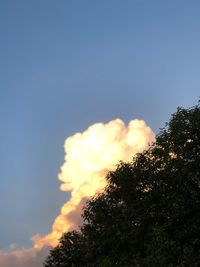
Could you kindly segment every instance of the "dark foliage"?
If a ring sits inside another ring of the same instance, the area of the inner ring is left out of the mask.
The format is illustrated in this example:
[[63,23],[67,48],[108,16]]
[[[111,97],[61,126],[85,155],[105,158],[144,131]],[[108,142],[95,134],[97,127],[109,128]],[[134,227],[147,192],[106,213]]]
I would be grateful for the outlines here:
[[108,185],[102,194],[100,194],[89,200],[83,212],[84,224],[79,232],[71,232],[63,235],[58,246],[51,251],[44,265],[46,267],[108,267],[119,266],[123,267],[140,266],[154,267],[161,266],[173,267],[200,266],[200,105],[196,106],[190,109],[178,109],[169,122],[156,138],[156,142],[146,151],[136,156],[131,163],[120,162],[115,171],[109,173],[107,177]]

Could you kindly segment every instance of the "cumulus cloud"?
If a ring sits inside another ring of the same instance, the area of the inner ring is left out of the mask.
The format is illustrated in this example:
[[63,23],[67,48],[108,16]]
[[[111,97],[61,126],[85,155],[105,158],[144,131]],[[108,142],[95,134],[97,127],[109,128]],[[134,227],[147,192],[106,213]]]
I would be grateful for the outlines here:
[[[63,205],[59,214],[53,223],[51,232],[45,236],[35,235],[32,239],[34,242],[34,248],[17,250],[5,253],[0,253],[0,266],[5,267],[41,267],[48,252],[50,247],[54,247],[57,243],[63,232],[75,229],[82,223],[81,214],[83,206],[87,199],[103,189],[106,184],[106,176],[107,172],[115,169],[116,165],[120,160],[125,161],[131,161],[135,153],[141,152],[148,147],[150,143],[154,140],[154,134],[144,121],[136,119],[129,122],[127,126],[122,120],[118,119],[105,123],[97,123],[91,126],[82,133],[78,133],[66,139],[64,147],[65,153],[65,159],[60,171],[58,178],[62,181],[61,188],[62,191],[71,191],[70,199]],[[12,244],[10,249],[14,249],[16,245]]]
[[63,205],[61,212],[55,220],[53,224],[51,233],[43,237],[37,235],[32,238],[35,243],[35,248],[41,248],[48,245],[55,246],[62,233],[73,229],[81,224],[81,211],[84,203],[87,199],[103,189],[105,187],[106,183],[105,177],[107,172],[114,169],[120,160],[126,161],[130,161],[135,153],[140,152],[147,148],[150,143],[154,140],[154,135],[152,131],[143,120],[136,119],[129,122],[128,127],[121,119],[116,119],[104,124],[105,123],[97,123],[91,126],[82,133],[78,133],[66,139],[64,147],[65,149],[65,160],[58,177],[62,181],[61,190],[71,192],[71,196],[68,202]]

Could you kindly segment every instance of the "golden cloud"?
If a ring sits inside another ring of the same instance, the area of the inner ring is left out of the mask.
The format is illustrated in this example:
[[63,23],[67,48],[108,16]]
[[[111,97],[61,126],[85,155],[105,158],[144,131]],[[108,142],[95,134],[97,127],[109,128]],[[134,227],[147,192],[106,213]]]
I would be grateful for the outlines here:
[[62,181],[61,190],[71,192],[71,198],[63,206],[60,213],[55,220],[52,226],[52,230],[50,233],[43,237],[36,235],[32,238],[36,249],[40,249],[46,246],[56,246],[63,232],[69,231],[76,228],[81,224],[81,213],[83,205],[87,199],[103,189],[106,184],[106,173],[114,169],[119,161],[131,161],[134,154],[141,152],[148,147],[150,143],[154,140],[154,134],[144,121],[136,119],[129,122],[128,127],[121,119],[116,119],[104,124],[105,123],[97,123],[91,126],[82,133],[78,133],[66,139],[64,147],[65,151],[65,160],[58,177]]

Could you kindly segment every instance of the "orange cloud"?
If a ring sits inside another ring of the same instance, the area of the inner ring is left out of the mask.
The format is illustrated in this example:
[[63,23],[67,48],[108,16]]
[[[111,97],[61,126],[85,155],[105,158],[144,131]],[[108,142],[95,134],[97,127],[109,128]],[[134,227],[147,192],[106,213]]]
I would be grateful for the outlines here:
[[[116,165],[120,160],[127,161],[131,160],[135,153],[140,152],[147,148],[150,143],[154,140],[154,134],[144,121],[136,119],[129,122],[127,127],[122,120],[117,119],[106,123],[98,123],[91,126],[82,133],[78,133],[66,139],[64,147],[65,151],[65,160],[61,168],[58,178],[62,181],[61,190],[71,192],[71,198],[63,206],[60,213],[55,220],[52,226],[52,231],[44,237],[36,235],[32,238],[35,244],[33,248],[17,250],[5,253],[0,251],[0,266],[5,267],[42,267],[45,258],[49,251],[49,247],[57,245],[59,239],[64,232],[77,228],[81,223],[81,216],[82,208],[87,199],[103,189],[106,184],[105,178],[108,171],[115,169]],[[10,248],[15,250],[15,244],[11,244]]]
[[52,226],[52,230],[50,233],[43,237],[36,235],[32,238],[35,244],[34,247],[40,249],[46,246],[53,246],[57,245],[58,241],[62,234],[62,233],[73,229],[81,224],[81,211],[84,203],[87,199],[103,189],[105,187],[106,183],[105,177],[107,172],[114,169],[120,160],[126,161],[130,161],[135,153],[140,152],[147,148],[150,143],[154,140],[154,134],[144,121],[136,119],[129,122],[127,127],[122,120],[117,119],[106,123],[97,123],[91,126],[82,133],[78,133],[66,139],[64,147],[65,149],[65,160],[58,177],[62,181],[61,190],[66,191],[71,191],[71,198],[63,206],[60,213],[55,220]]
[[44,266],[42,264],[44,261],[48,253],[49,249],[47,248],[41,249],[43,250],[38,250],[34,248],[29,248],[31,249],[23,249],[10,252],[0,252],[0,266],[3,267],[40,267]]

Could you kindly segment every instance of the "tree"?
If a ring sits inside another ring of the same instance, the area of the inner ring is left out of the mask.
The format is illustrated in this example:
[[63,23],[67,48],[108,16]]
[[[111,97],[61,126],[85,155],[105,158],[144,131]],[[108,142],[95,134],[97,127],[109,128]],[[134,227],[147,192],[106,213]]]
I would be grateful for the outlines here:
[[[98,266],[104,267],[119,266],[123,267],[138,266],[199,266],[200,258],[200,141],[200,108],[199,104],[189,109],[178,108],[177,112],[173,114],[169,122],[156,138],[156,142],[147,150],[142,153],[136,155],[131,163],[120,162],[115,170],[107,175],[108,184],[103,193],[95,196],[88,201],[83,211],[84,223],[79,232],[67,233],[62,237],[58,246],[52,250],[45,263],[45,267],[76,266],[89,267]],[[69,241],[74,236],[73,242]]]
[[85,241],[83,235],[80,233],[75,231],[74,231],[63,234],[60,240],[59,245],[50,251],[50,254],[47,259],[44,265],[45,266],[57,267],[58,266],[65,266],[78,267],[85,266],[85,262],[84,258],[85,254]]

